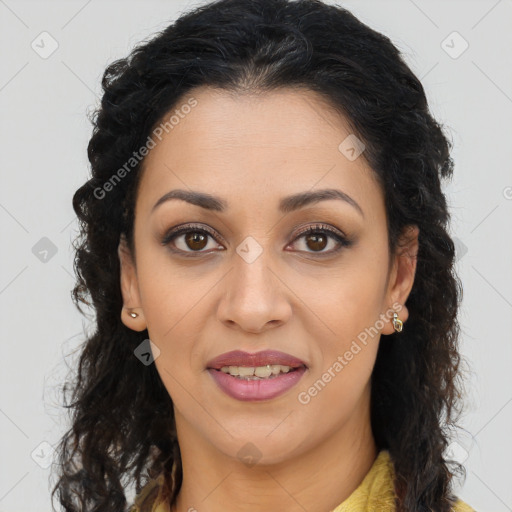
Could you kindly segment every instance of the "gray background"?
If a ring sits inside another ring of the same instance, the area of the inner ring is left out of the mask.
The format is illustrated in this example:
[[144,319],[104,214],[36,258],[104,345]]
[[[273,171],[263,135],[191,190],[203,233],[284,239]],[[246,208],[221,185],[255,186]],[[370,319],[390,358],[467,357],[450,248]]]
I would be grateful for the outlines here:
[[[65,376],[78,360],[76,350],[90,325],[73,306],[69,293],[74,284],[71,240],[77,235],[77,223],[71,204],[72,193],[85,181],[88,170],[86,146],[92,130],[85,115],[99,100],[101,74],[108,63],[127,54],[134,44],[168,25],[181,12],[202,2],[168,1],[44,1],[0,0],[1,61],[0,66],[1,151],[0,224],[2,245],[0,273],[0,324],[2,345],[0,415],[0,512],[37,512],[50,510],[49,477],[52,450],[67,426],[61,407],[59,389]],[[464,299],[460,314],[462,330],[461,350],[469,365],[466,412],[451,452],[467,466],[466,484],[456,484],[458,495],[479,511],[512,511],[512,342],[512,173],[509,166],[512,159],[512,0],[436,1],[414,0],[378,1],[339,1],[371,27],[384,33],[405,53],[406,60],[425,86],[433,114],[445,125],[454,144],[455,178],[446,189],[451,208],[453,234],[457,241],[459,273],[464,285]],[[51,55],[52,44],[59,46]]]

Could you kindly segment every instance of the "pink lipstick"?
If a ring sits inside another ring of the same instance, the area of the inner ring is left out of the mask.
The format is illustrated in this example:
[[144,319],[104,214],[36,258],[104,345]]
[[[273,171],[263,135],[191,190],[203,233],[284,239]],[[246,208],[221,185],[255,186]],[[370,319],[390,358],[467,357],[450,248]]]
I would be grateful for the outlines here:
[[208,362],[207,369],[219,388],[232,398],[244,401],[258,401],[271,399],[283,394],[297,384],[308,368],[306,364],[298,358],[282,352],[271,350],[267,350],[252,354],[241,351],[232,351],[221,355]]

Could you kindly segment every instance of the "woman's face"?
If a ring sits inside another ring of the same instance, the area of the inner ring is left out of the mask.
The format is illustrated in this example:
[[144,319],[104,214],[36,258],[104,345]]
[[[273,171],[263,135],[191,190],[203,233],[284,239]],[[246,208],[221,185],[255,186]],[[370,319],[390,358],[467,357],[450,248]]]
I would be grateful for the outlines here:
[[[403,305],[412,286],[415,264],[410,255],[389,258],[384,197],[356,141],[345,123],[311,91],[282,90],[257,96],[237,95],[206,87],[192,91],[165,119],[178,112],[172,123],[152,136],[155,145],[146,158],[136,203],[134,232],[136,265],[121,245],[123,304],[140,314],[135,320],[123,310],[122,321],[135,331],[147,328],[154,350],[156,368],[173,401],[181,445],[193,440],[228,457],[256,456],[261,463],[276,463],[313,448],[339,431],[358,437],[369,424],[370,378],[382,332],[390,335],[393,308],[405,323],[408,309]],[[279,351],[256,359],[217,359],[232,350],[246,352]],[[249,375],[251,367],[261,367],[251,379],[225,373],[228,365],[231,373]],[[171,237],[170,231],[186,224],[188,230]],[[168,193],[179,190],[174,199],[161,199]],[[302,233],[311,226],[314,233]]]

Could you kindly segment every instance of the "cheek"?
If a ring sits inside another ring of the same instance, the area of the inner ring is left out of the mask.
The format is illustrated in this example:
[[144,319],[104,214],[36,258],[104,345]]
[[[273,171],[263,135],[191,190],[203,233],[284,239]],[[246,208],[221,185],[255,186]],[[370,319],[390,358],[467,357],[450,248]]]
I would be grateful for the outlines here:
[[[321,276],[317,275],[313,283],[309,278],[302,281],[297,293],[314,313],[306,329],[313,334],[316,328],[315,341],[318,349],[312,353],[314,365],[311,374],[300,390],[306,391],[312,402],[316,401],[318,407],[331,401],[346,404],[360,396],[370,378],[375,361],[382,327],[380,316],[382,312],[386,275],[384,264],[374,265],[359,252],[344,260],[337,270]],[[315,393],[322,397],[317,399]]]
[[375,325],[383,306],[383,299],[385,295],[385,284],[386,276],[381,265],[371,265],[355,255],[350,262],[346,261],[336,269],[331,269],[321,275],[317,274],[313,278],[303,277],[294,284],[294,291],[319,321],[323,332],[329,340],[330,345],[334,344],[334,348],[339,349],[365,329]]
[[197,326],[201,318],[197,313],[196,308],[211,285],[208,284],[210,280],[172,263],[169,256],[165,254],[166,251],[160,248],[141,254],[138,276],[141,300],[149,332],[155,339],[165,343],[174,337],[176,333],[186,330],[182,327],[191,321],[191,315]]
[[309,408],[308,414],[312,417],[322,416],[329,417],[336,421],[343,417],[348,417],[362,398],[364,392],[369,383],[375,362],[379,344],[380,336],[379,332],[365,327],[361,329],[361,323],[349,318],[345,323],[339,322],[338,326],[338,335],[329,339],[324,338],[321,343],[321,356],[311,369],[311,373],[299,389],[297,398],[299,403]]

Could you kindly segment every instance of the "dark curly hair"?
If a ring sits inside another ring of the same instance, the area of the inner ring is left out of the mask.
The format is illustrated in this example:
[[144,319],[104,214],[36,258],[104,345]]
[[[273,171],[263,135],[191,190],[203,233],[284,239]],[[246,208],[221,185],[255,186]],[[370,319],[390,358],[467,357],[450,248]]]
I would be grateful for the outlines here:
[[[463,291],[454,268],[454,244],[448,233],[449,212],[440,182],[454,173],[450,142],[430,113],[424,89],[389,38],[369,28],[347,10],[315,0],[220,0],[196,7],[149,40],[139,44],[128,57],[109,64],[102,78],[103,97],[92,117],[94,128],[87,150],[93,176],[74,193],[73,206],[80,222],[80,233],[74,243],[77,280],[71,296],[81,313],[85,303],[96,312],[94,333],[85,340],[75,378],[64,385],[65,407],[72,410],[72,426],[58,444],[59,477],[53,491],[66,511],[123,511],[127,509],[126,486],[135,484],[136,493],[159,475],[164,474],[164,494],[173,504],[182,483],[181,457],[175,429],[172,401],[154,365],[144,366],[134,355],[135,348],[148,336],[148,331],[134,332],[121,322],[120,264],[117,249],[123,235],[133,252],[134,207],[143,159],[112,186],[113,175],[143,146],[154,129],[193,88],[206,85],[234,92],[263,92],[292,87],[316,92],[348,120],[350,127],[367,148],[363,154],[384,192],[390,254],[395,254],[400,235],[408,224],[419,226],[419,244],[415,282],[406,304],[410,314],[406,329],[399,335],[391,334],[379,348],[371,380],[371,424],[377,448],[389,450],[394,466],[397,511],[424,511],[449,512],[455,501],[451,482],[456,473],[465,476],[464,466],[445,457],[450,435],[462,411],[462,361],[458,349],[459,326],[456,317]],[[108,194],[98,193],[110,182]],[[66,399],[71,386],[71,401]]]

